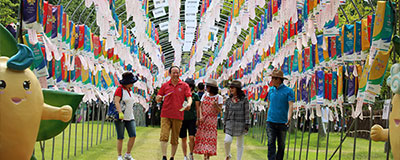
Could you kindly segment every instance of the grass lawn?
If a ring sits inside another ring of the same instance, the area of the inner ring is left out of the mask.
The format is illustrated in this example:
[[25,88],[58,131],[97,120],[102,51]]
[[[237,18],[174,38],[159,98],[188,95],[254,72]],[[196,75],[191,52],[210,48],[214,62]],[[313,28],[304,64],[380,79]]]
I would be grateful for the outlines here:
[[[89,125],[90,130],[89,139],[89,148],[87,151],[87,123],[84,124],[83,149],[83,154],[81,154],[82,141],[82,124],[77,124],[77,143],[76,156],[74,156],[75,138],[75,124],[72,124],[71,132],[70,159],[75,160],[91,160],[95,159],[104,160],[112,160],[117,158],[116,143],[116,135],[109,140],[104,137],[106,134],[106,124],[105,127],[102,143],[95,146],[97,128],[96,121],[94,127],[93,147],[91,147],[91,140],[92,124]],[[161,159],[161,150],[159,140],[160,128],[152,127],[137,127],[137,138],[134,146],[132,152],[133,157],[138,160],[144,159],[145,160],[156,160]],[[266,159],[267,148],[251,137],[245,137],[245,149],[243,157],[244,160],[261,160]],[[67,159],[69,127],[67,127],[64,134],[64,151],[62,148],[62,134],[58,135],[55,139],[54,159],[61,159],[61,154],[63,150],[63,159]],[[218,150],[217,156],[214,156],[210,159],[224,159],[225,154],[223,141],[224,139],[224,134],[221,129],[218,132]],[[51,159],[52,155],[52,139],[45,141],[45,159]],[[39,142],[35,147],[35,155],[38,160],[42,159]],[[183,155],[181,147],[179,146],[176,154],[175,159],[183,159]],[[235,138],[231,146],[232,155],[236,156],[236,140]],[[123,147],[123,154],[126,150],[126,141],[125,139]],[[195,155],[195,159],[203,159],[203,156],[199,155]],[[170,155],[170,144],[168,147],[168,155]],[[128,137],[127,133],[125,131],[125,137]],[[101,125],[100,123],[99,133],[101,129]],[[113,125],[109,127],[115,127]],[[99,139],[97,143],[100,143]]]
[[[100,133],[97,139],[97,123],[94,121],[93,130],[93,143],[91,139],[92,127],[90,122],[89,129],[89,143],[87,143],[87,123],[84,124],[83,147],[83,154],[81,153],[82,143],[82,124],[77,124],[77,133],[76,156],[74,156],[75,150],[75,124],[72,124],[71,133],[70,155],[69,159],[75,160],[83,160],[88,159],[111,160],[117,158],[116,143],[116,135],[108,140],[106,139],[107,131],[107,126],[113,130],[114,124],[104,124],[102,141],[100,145]],[[137,127],[137,138],[132,153],[133,157],[138,160],[156,160],[161,159],[161,153],[159,139],[160,128],[152,127]],[[250,137],[251,131],[245,139],[245,150],[242,160],[263,160],[267,159],[267,147],[261,144],[259,140]],[[64,149],[62,149],[62,133],[55,138],[54,159],[61,159],[61,153],[65,159],[67,159],[68,149],[68,145],[69,127],[64,132]],[[366,159],[368,156],[368,140],[362,139],[357,139],[356,150],[356,159]],[[372,150],[371,159],[385,159],[384,146],[384,142],[372,142]],[[354,138],[348,137],[343,145],[342,152],[342,159],[352,159],[353,155],[353,148]],[[218,130],[218,151],[217,156],[211,157],[211,159],[220,160],[224,159],[224,146],[223,142],[224,136],[222,130]],[[331,133],[329,139],[328,155],[329,157],[340,143],[340,134],[336,133]],[[316,159],[317,141],[317,133],[311,134],[309,149],[308,159]],[[326,138],[321,138],[320,141],[318,159],[325,159],[326,147]],[[45,142],[45,159],[51,159],[52,155],[52,139]],[[299,159],[300,148],[301,144],[301,132],[297,132],[297,136],[295,157]],[[293,159],[295,135],[291,133],[290,138],[289,159]],[[304,134],[303,146],[301,156],[303,160],[306,156],[306,150],[308,137],[308,133]],[[35,151],[36,159],[41,160],[40,146],[37,142]],[[183,155],[180,145],[174,159],[183,159]],[[231,146],[234,157],[236,154],[236,138]],[[203,159],[202,155],[195,155],[195,159]],[[123,148],[124,153],[126,150],[126,139]],[[338,159],[338,154],[337,152],[333,159]],[[170,144],[167,151],[170,156]],[[286,142],[285,157],[287,149],[287,140]],[[101,123],[99,126],[99,133],[101,130]],[[98,144],[96,146],[96,137]]]

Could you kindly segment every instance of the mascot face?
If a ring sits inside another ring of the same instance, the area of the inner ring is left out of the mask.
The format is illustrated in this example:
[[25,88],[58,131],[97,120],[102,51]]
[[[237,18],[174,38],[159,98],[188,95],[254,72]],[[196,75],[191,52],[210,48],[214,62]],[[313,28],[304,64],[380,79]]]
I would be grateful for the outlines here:
[[[32,153],[36,139],[40,123],[43,107],[43,96],[39,82],[33,72],[29,68],[21,71],[13,70],[7,67],[8,57],[0,57],[0,104],[1,102],[0,111],[0,142],[8,145],[0,145],[0,159],[4,156],[3,158],[29,159],[31,155],[25,153]],[[7,157],[7,153],[13,153],[12,157]]]
[[399,137],[400,131],[400,96],[399,94],[395,94],[395,95],[392,99],[392,110],[389,117],[389,128],[390,142],[392,149],[392,153],[394,157],[394,159],[400,159],[400,152],[398,152],[400,149],[400,135]]

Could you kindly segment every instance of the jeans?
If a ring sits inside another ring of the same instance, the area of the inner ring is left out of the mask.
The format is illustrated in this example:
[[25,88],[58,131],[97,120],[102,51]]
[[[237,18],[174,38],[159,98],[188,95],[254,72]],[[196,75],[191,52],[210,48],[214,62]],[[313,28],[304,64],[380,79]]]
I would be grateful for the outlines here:
[[[268,146],[268,159],[271,160],[283,160],[284,154],[285,144],[285,140],[287,128],[286,124],[278,123],[267,122],[267,126]],[[278,150],[276,153],[276,139],[278,142]]]
[[136,137],[136,127],[135,120],[125,121],[117,120],[113,123],[115,123],[117,134],[117,139],[122,140],[120,139],[124,139],[124,128],[126,128],[129,136],[130,138],[135,137]]
[[[244,135],[240,135],[242,136],[236,136],[237,138],[237,160],[241,160],[244,148]],[[225,134],[224,145],[225,143],[225,149],[226,157],[231,156],[230,153],[231,155],[231,146],[233,139],[233,137],[231,135],[227,134]]]

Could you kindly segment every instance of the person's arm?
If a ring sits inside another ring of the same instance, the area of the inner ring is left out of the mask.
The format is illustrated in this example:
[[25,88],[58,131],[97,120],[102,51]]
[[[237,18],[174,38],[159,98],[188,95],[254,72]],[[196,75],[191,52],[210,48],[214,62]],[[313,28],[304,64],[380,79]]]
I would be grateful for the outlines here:
[[121,97],[119,96],[114,96],[114,103],[116,108],[119,114],[120,112],[121,114],[122,110],[120,104]]
[[246,97],[244,104],[244,109],[245,113],[244,111],[245,117],[244,115],[245,119],[245,123],[246,125],[250,125],[251,121],[250,123],[250,117],[249,106],[249,102]]
[[229,114],[228,111],[229,113],[229,107],[230,109],[229,104],[231,103],[228,103],[229,99],[225,102],[225,111],[224,113],[223,111],[224,115],[223,121],[225,125],[226,123],[226,121]]
[[156,101],[157,103],[161,103],[164,93],[164,88],[162,85],[158,92],[156,97]]
[[192,102],[192,97],[187,97],[187,103],[188,101],[186,108],[184,109],[188,111],[189,110],[190,110]]
[[289,106],[288,119],[288,123],[287,121],[286,125],[290,124],[292,116],[293,108],[293,101],[289,101],[288,104],[289,102]]

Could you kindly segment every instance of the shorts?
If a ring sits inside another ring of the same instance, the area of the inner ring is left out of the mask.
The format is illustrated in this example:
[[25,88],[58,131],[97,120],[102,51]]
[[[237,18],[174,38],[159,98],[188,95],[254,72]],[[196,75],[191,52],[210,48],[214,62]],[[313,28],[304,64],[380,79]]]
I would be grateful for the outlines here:
[[186,138],[187,136],[187,132],[189,132],[189,136],[195,136],[196,132],[196,120],[184,120],[182,123],[182,125],[179,136],[181,138]]
[[129,136],[130,138],[135,137],[136,137],[136,129],[135,120],[125,121],[116,120],[115,123],[117,134],[117,139],[121,140],[124,139],[124,128],[126,128]]
[[173,119],[169,118],[161,117],[161,126],[160,141],[168,142],[169,139],[169,135],[172,129],[171,140],[170,144],[175,145],[179,144],[178,139],[179,134],[182,124],[182,120],[177,119]]

